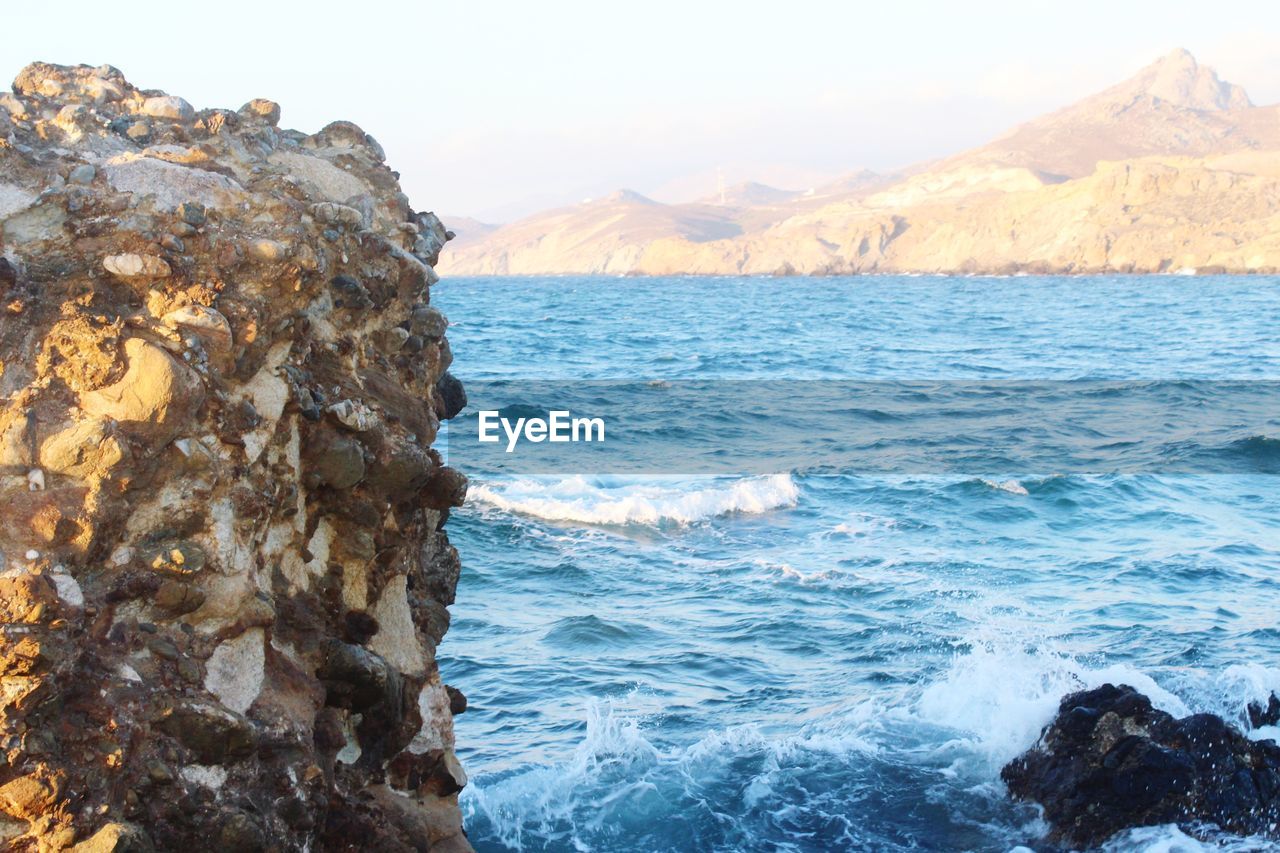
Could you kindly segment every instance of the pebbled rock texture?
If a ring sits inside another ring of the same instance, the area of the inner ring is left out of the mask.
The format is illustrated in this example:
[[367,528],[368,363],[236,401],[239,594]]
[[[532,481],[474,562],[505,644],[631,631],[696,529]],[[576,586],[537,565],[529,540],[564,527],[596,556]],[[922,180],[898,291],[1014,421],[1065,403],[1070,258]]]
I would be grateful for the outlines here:
[[434,653],[447,628],[460,565],[442,525],[465,494],[465,480],[431,448],[441,416],[455,414],[462,391],[450,375],[446,322],[428,300],[445,231],[434,214],[414,212],[376,142],[352,123],[336,122],[311,135],[278,128],[279,106],[257,99],[239,110],[197,109],[179,97],[136,89],[113,67],[36,65],[24,69],[0,103],[0,636],[0,844],[10,850],[468,850],[455,798],[467,779],[454,754],[451,710],[465,707],[442,682]]
[[1272,740],[1254,741],[1216,715],[1198,714],[1179,719],[1152,707],[1150,700],[1131,687],[1108,685],[1064,697],[1055,720],[1044,730],[1036,746],[1004,767],[1001,775],[1014,797],[1039,802],[1052,829],[1052,840],[1082,846],[1095,846],[1126,828],[1176,823],[1193,832],[1207,823],[1238,834],[1280,839],[1280,747]]

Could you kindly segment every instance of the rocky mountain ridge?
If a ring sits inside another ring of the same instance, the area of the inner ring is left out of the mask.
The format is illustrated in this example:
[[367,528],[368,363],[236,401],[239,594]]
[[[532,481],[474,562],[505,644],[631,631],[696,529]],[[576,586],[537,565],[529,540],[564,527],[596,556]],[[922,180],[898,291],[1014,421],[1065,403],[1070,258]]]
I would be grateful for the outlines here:
[[1162,58],[1123,83],[1016,128],[983,147],[887,176],[869,176],[792,196],[754,191],[722,205],[713,200],[674,206],[623,196],[535,215],[444,251],[441,270],[458,275],[553,274],[745,274],[1207,272],[1270,272],[1280,269],[1280,168],[1280,106],[1254,107],[1241,87],[1224,82],[1181,49]]

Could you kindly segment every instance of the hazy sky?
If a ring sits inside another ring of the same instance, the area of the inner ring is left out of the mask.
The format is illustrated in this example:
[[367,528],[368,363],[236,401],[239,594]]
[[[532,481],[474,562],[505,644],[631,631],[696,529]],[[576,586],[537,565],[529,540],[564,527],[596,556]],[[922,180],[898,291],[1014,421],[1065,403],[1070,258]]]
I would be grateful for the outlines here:
[[497,220],[626,187],[672,201],[711,191],[719,167],[731,183],[751,178],[798,189],[860,167],[891,168],[981,143],[1011,125],[1118,81],[1173,48],[1183,46],[1261,103],[1280,102],[1280,2],[1154,0],[858,3],[838,0],[647,0],[464,0],[413,2],[274,3],[267,0],[188,4],[171,2],[9,2],[4,5],[0,73],[9,81],[28,60],[117,65],[135,85],[179,93],[199,107],[236,107],[255,96],[281,101],[284,124],[311,132],[337,117],[352,120],[380,139],[416,207]]

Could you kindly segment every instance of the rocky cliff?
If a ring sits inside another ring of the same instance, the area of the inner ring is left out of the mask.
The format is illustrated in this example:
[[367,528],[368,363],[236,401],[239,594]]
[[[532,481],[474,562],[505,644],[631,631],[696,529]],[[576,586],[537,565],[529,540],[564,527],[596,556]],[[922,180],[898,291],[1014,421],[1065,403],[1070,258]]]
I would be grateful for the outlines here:
[[13,850],[467,850],[455,799],[466,778],[453,752],[452,716],[466,701],[442,683],[434,652],[447,628],[460,562],[442,527],[467,485],[431,448],[440,420],[456,413],[461,391],[451,376],[445,317],[428,303],[433,266],[447,235],[435,215],[412,210],[376,141],[353,124],[338,121],[311,135],[280,129],[278,105],[258,99],[237,110],[197,109],[178,97],[136,89],[115,69],[34,64],[0,98],[0,333],[0,685],[0,840]]
[[842,182],[804,194],[728,198],[725,203],[658,204],[631,192],[534,216],[445,250],[444,269],[453,274],[780,274],[1090,272],[1272,272],[1280,263],[1280,106],[1254,107],[1242,89],[1224,82],[1184,51],[1174,51],[1121,84],[1018,127],[985,146],[887,176]]

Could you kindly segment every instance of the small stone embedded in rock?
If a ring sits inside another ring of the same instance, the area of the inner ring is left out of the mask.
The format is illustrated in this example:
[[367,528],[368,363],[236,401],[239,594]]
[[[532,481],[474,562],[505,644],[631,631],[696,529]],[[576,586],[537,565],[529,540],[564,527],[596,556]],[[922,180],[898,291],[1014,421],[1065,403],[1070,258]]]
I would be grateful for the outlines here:
[[411,317],[410,324],[411,331],[426,338],[436,339],[444,336],[447,329],[448,323],[443,313],[433,306],[427,305],[414,306]]
[[74,423],[44,439],[37,451],[40,465],[52,473],[81,477],[95,473],[106,474],[125,460],[126,450],[117,437],[114,420],[103,417],[94,417]]
[[339,294],[339,300],[344,308],[366,308],[372,306],[372,301],[367,290],[358,280],[351,276],[343,274],[331,279],[330,284]]
[[193,227],[198,227],[206,223],[207,215],[206,210],[203,204],[191,202],[181,204],[180,213],[184,223]]
[[224,820],[218,832],[216,848],[223,853],[258,853],[267,849],[267,840],[260,826],[249,815],[242,811],[236,811]]
[[252,724],[242,716],[216,706],[194,702],[185,702],[161,714],[155,725],[159,730],[174,737],[192,752],[201,764],[222,764],[237,761],[252,754],[256,741]]
[[365,611],[359,610],[349,610],[344,617],[345,637],[348,642],[358,645],[365,645],[379,632],[379,625],[377,619]]
[[72,169],[68,176],[68,181],[75,184],[86,185],[91,184],[96,176],[96,168],[91,164],[80,164]]
[[289,250],[282,242],[266,239],[258,239],[249,243],[246,254],[251,257],[263,262],[274,263],[286,260],[289,256]]
[[193,304],[168,312],[162,319],[163,324],[169,328],[193,335],[199,339],[213,366],[225,372],[231,370],[233,359],[233,347],[234,343],[232,330],[225,316],[216,310],[206,306]]
[[206,597],[203,591],[188,583],[174,579],[170,579],[163,582],[157,591],[154,599],[156,606],[176,614],[186,614],[198,609],[204,602]]
[[377,417],[372,410],[360,402],[347,399],[338,402],[330,406],[328,410],[339,423],[351,430],[357,432],[364,432],[370,430],[378,421]]
[[151,568],[175,573],[181,575],[195,574],[203,569],[207,560],[205,550],[197,543],[187,540],[171,542],[163,542],[143,549],[141,553],[142,561]]
[[167,278],[173,273],[169,264],[163,259],[153,255],[147,255],[135,253],[126,253],[106,257],[103,261],[103,267],[109,272],[121,278],[127,279],[136,278]]
[[180,653],[176,645],[169,639],[165,637],[158,637],[148,642],[147,647],[154,655],[166,660],[175,661],[180,657]]
[[338,435],[330,429],[321,431],[310,441],[305,455],[310,471],[315,474],[320,483],[335,489],[349,489],[364,479],[366,469],[363,451],[359,443],[349,437]]
[[332,225],[340,225],[351,228],[358,228],[362,223],[363,217],[360,211],[352,207],[332,202],[323,202],[312,205],[311,212],[320,222]]
[[7,288],[17,283],[17,270],[10,260],[0,256],[0,287]]
[[432,509],[441,510],[462,506],[465,501],[468,485],[467,478],[455,469],[442,466],[434,470],[420,494],[423,505]]
[[87,839],[76,844],[70,849],[70,853],[154,853],[155,849],[151,839],[143,829],[133,824],[112,822],[104,826]]
[[317,674],[327,682],[332,704],[334,700],[357,711],[364,710],[384,702],[399,683],[399,674],[380,656],[366,649],[346,643],[331,641],[326,648],[325,659]]

